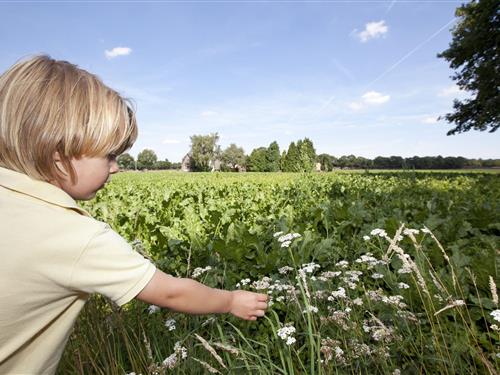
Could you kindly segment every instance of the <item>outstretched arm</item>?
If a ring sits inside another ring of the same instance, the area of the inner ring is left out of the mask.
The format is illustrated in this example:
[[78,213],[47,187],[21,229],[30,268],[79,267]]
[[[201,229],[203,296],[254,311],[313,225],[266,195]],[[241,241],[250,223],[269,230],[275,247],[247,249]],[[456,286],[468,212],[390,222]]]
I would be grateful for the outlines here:
[[191,314],[226,313],[230,313],[242,319],[250,320],[254,320],[264,315],[267,308],[267,295],[244,291],[227,291],[208,287],[194,280],[186,278],[177,278],[169,275],[161,271],[157,270],[151,280],[141,292],[135,298],[145,302],[174,310]]

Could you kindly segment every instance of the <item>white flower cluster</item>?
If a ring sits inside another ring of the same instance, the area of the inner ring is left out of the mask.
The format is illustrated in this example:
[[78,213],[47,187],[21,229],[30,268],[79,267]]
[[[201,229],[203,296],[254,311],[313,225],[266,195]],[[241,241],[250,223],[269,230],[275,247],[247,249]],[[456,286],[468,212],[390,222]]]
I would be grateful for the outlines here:
[[303,264],[300,269],[299,272],[302,271],[306,273],[311,273],[315,272],[315,270],[320,268],[320,265],[313,263],[306,263],[308,264]]
[[332,291],[330,295],[327,299],[327,300],[331,302],[335,300],[336,299],[343,299],[347,298],[347,296],[344,288],[343,287],[339,287],[336,291]]
[[252,285],[253,288],[257,290],[260,290],[269,289],[271,285],[272,279],[266,276],[261,279],[253,282]]
[[417,229],[405,228],[403,232],[403,234],[408,236],[411,235],[415,235],[420,233],[421,232]]
[[165,327],[169,330],[167,331],[172,331],[176,329],[176,320],[174,319],[169,319],[165,321]]
[[401,283],[398,283],[398,288],[401,289],[409,289],[410,287],[409,285],[403,282],[399,282]]
[[500,322],[500,310],[498,309],[493,311],[489,314],[493,317],[493,319]]
[[370,233],[371,236],[388,237],[386,231],[382,229],[376,228],[377,229],[373,229]]
[[349,266],[349,262],[348,262],[344,260],[342,260],[335,264],[336,267],[343,268],[347,268]]
[[279,267],[278,272],[281,274],[286,274],[294,270],[293,269],[293,268],[289,266],[285,266],[280,268]]
[[192,278],[196,278],[202,275],[202,274],[207,272],[211,270],[213,268],[210,266],[208,266],[203,268],[199,267],[195,268],[192,274]]
[[379,273],[375,273],[370,276],[374,279],[381,279],[385,276],[384,275]]
[[295,343],[296,341],[295,337],[293,337],[296,331],[295,327],[291,325],[287,325],[277,330],[277,334],[281,339],[285,341],[287,345],[291,345]]
[[166,368],[171,369],[175,368],[177,366],[179,359],[186,359],[187,357],[187,349],[184,347],[180,345],[180,342],[176,342],[174,346],[174,353],[173,353],[163,361],[163,364]]
[[310,305],[302,312],[305,314],[309,312],[316,313],[320,310],[317,307]]
[[293,233],[283,234],[283,232],[278,232],[273,234],[274,238],[277,238],[278,242],[282,243],[281,244],[281,248],[288,248],[291,244],[296,238],[300,238],[302,236],[298,233]]
[[148,308],[148,314],[150,314],[150,315],[155,313],[159,311],[160,311],[160,307],[155,305],[150,305]]
[[251,281],[249,278],[245,278],[247,279],[242,279],[238,284],[237,282],[236,287],[239,288],[242,286],[248,285]]
[[372,325],[365,321],[363,325],[363,330],[367,333],[371,334],[372,339],[379,342],[390,343],[394,338],[394,331],[392,327],[387,327],[380,322],[376,322],[376,324]]
[[372,253],[366,253],[359,258],[354,261],[359,264],[364,263],[368,264],[368,269],[372,269],[374,267],[378,265],[386,265],[387,263],[386,261],[377,259],[378,258],[373,257]]
[[354,271],[346,271],[342,280],[346,283],[349,288],[353,290],[357,288],[357,283],[360,281],[360,277],[363,273],[361,271],[357,271],[353,270]]

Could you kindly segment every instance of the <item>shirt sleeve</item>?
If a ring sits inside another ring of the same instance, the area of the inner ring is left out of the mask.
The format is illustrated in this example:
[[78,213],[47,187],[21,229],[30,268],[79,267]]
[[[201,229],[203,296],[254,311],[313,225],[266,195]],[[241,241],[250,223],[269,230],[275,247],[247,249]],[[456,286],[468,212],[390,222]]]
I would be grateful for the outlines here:
[[130,301],[143,289],[152,278],[156,270],[155,266],[132,248],[125,240],[106,224],[103,229],[90,240],[75,264],[70,282],[70,286],[76,290],[91,294],[98,293],[107,297],[120,306]]

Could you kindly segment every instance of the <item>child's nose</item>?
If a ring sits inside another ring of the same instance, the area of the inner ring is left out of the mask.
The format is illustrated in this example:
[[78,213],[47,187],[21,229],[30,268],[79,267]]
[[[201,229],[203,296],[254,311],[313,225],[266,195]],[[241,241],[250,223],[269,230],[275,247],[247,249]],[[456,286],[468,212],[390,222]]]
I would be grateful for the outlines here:
[[115,160],[113,160],[110,165],[110,172],[111,174],[116,173],[119,171],[119,167],[117,161]]

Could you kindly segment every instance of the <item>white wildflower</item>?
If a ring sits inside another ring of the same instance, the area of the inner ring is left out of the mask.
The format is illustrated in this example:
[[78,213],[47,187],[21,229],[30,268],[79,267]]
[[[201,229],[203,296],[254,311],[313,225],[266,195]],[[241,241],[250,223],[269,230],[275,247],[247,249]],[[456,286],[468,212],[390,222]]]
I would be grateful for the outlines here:
[[291,245],[291,241],[285,241],[281,243],[281,248],[287,248]]
[[345,291],[346,290],[342,287],[340,287],[335,291],[331,292],[330,296],[328,297],[328,301],[333,301],[338,298],[340,298],[342,299],[347,297]]
[[179,359],[186,359],[187,357],[187,349],[184,347],[180,345],[180,342],[176,342],[174,346],[174,353],[173,353],[163,361],[163,365],[167,368],[171,369],[176,367],[177,364]]
[[284,233],[281,231],[275,233],[274,232],[273,237],[276,238],[282,235]]
[[376,228],[377,229],[373,229],[370,233],[370,235],[375,236],[383,237],[387,237],[387,235],[386,231],[382,229]]
[[421,229],[422,232],[428,234],[432,233],[431,232],[427,227],[425,227]]
[[301,267],[301,271],[303,271],[307,273],[313,273],[315,270],[320,268],[320,265],[313,263],[309,263],[307,264],[303,264]]
[[364,241],[369,241],[370,240],[370,236],[366,235],[364,235],[363,238]]
[[291,271],[293,271],[293,268],[288,266],[285,266],[280,268],[279,267],[278,272],[281,274],[286,274]]
[[399,282],[401,283],[398,283],[398,288],[401,289],[409,289],[410,287],[409,285],[403,282]]
[[489,314],[493,317],[493,319],[500,322],[500,310],[498,309],[493,311]]
[[343,273],[340,271],[326,271],[321,273],[321,277],[326,278],[324,279],[329,279],[340,276]]
[[401,371],[399,369],[395,369],[392,374],[393,375],[401,375]]
[[292,336],[295,334],[296,330],[294,326],[290,325],[286,325],[278,330],[277,334],[281,339],[285,341],[287,345],[291,345],[295,343],[296,339]]
[[254,288],[257,290],[262,290],[270,288],[272,280],[272,279],[266,276],[267,277],[264,277],[260,280],[254,281],[252,284],[253,288]]
[[375,273],[370,276],[374,279],[381,279],[385,276],[384,275],[379,273]]
[[155,305],[150,305],[148,308],[148,312],[149,314],[153,314],[159,311],[160,311],[160,307]]
[[353,304],[359,306],[361,306],[363,304],[363,300],[362,299],[358,297],[359,298],[356,298],[353,300],[352,301]]
[[238,288],[242,287],[240,286],[245,286],[249,284],[251,280],[248,278],[244,278],[246,279],[242,279],[239,283],[236,284],[237,289]]
[[405,228],[403,232],[403,234],[409,236],[407,235],[413,234],[411,235],[419,234],[420,231],[417,229],[415,229]]
[[192,274],[192,278],[196,278],[195,279],[200,276],[204,273],[205,273],[211,270],[213,268],[210,266],[208,266],[204,268],[198,267],[194,269]]
[[490,330],[491,328],[492,330],[497,332],[500,331],[500,327],[498,325],[494,324],[490,326]]
[[349,266],[349,262],[348,262],[344,260],[342,260],[335,264],[336,267],[343,268],[347,268]]
[[165,321],[165,327],[170,331],[172,331],[176,329],[176,320],[174,319],[169,319]]
[[303,311],[304,314],[309,312],[316,313],[319,311],[317,307],[310,305]]

